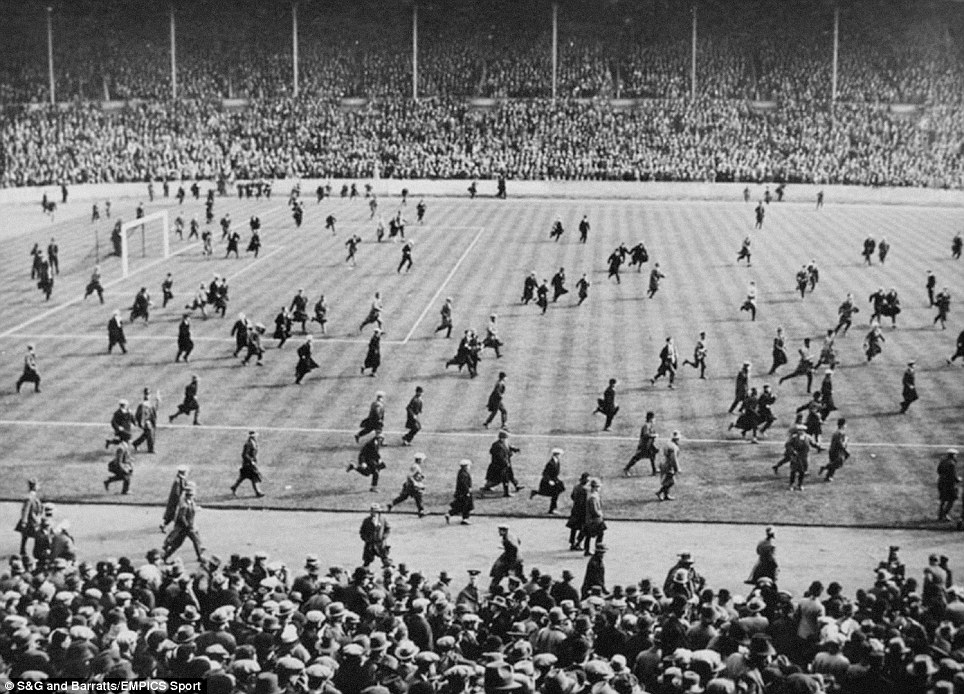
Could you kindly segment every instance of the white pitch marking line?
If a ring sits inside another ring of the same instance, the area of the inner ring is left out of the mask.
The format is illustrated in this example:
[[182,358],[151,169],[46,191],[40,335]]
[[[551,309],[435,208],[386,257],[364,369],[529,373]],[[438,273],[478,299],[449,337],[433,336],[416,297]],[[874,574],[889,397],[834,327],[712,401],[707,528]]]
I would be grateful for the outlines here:
[[257,258],[236,272],[226,277],[229,282],[245,272],[253,266],[261,261],[271,257],[281,251],[286,247],[282,245],[265,255]]
[[[4,332],[0,333],[0,338],[6,337],[18,332],[24,328],[58,312],[63,309],[83,301],[84,296],[79,296],[75,298],[46,311]],[[118,284],[128,279],[132,276],[138,273],[151,268],[163,262],[168,261],[171,257],[185,252],[201,244],[196,243],[171,253],[170,257],[158,259],[140,267],[136,268],[126,277],[117,278],[103,285],[104,289]]]
[[[0,338],[40,340],[83,340],[102,341],[105,336],[90,334],[34,334],[20,333],[13,335],[0,335]],[[331,338],[323,336],[316,336],[315,346],[327,343],[368,344],[369,340],[354,338]],[[169,342],[176,339],[172,336],[138,335],[126,335],[127,342],[137,341],[160,341]],[[231,337],[206,337],[192,336],[193,342],[217,342],[234,343],[235,339]],[[381,344],[400,345],[404,344],[401,340],[392,341],[383,340]],[[301,336],[292,336],[292,340]]]
[[477,242],[485,231],[485,227],[479,227],[476,235],[460,256],[457,261],[418,317],[405,337],[402,341],[403,344],[407,344],[420,323],[428,312],[435,306],[437,300],[464,260],[474,247]]
[[[252,425],[176,425],[158,424],[159,428],[173,429],[220,431],[246,431],[256,429],[262,432],[354,435],[355,430],[302,427],[275,427]],[[555,440],[568,440],[602,442],[638,442],[638,436],[606,436],[524,433],[513,432],[512,436],[516,438]],[[35,420],[0,420],[0,426],[103,428],[109,426],[102,422],[46,421]],[[919,448],[938,449],[952,447],[959,447],[963,444],[896,443],[892,442],[864,442],[848,444],[853,447],[868,448]],[[429,432],[422,430],[419,435],[429,437],[452,438],[494,438],[494,432]],[[748,446],[748,441],[729,439],[684,439],[684,442],[702,444],[726,444]],[[784,446],[784,441],[760,441],[761,445]],[[385,430],[386,434],[402,436],[404,430]]]

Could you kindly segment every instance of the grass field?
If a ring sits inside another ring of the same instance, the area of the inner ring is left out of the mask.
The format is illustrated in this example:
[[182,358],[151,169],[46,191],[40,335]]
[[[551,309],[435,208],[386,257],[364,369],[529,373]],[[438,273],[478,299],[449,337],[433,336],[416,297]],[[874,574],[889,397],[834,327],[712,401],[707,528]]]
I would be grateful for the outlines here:
[[[116,258],[103,262],[107,304],[80,300],[95,256],[85,204],[72,202],[54,223],[41,219],[39,209],[10,209],[2,235],[0,330],[0,424],[7,484],[3,498],[19,498],[25,477],[39,476],[47,497],[76,501],[162,502],[177,464],[191,464],[204,505],[360,510],[396,495],[415,450],[427,453],[428,508],[441,513],[450,496],[458,459],[472,458],[476,483],[483,477],[494,432],[482,430],[486,399],[500,369],[508,373],[507,401],[520,481],[533,486],[552,446],[564,447],[564,476],[570,487],[583,469],[604,478],[604,508],[611,518],[931,527],[936,508],[935,465],[945,446],[964,444],[964,370],[944,365],[963,324],[956,304],[946,331],[933,327],[923,282],[929,268],[954,297],[964,296],[964,265],[949,258],[950,237],[964,225],[964,210],[903,207],[770,205],[764,230],[753,232],[751,205],[714,203],[429,199],[425,226],[408,225],[416,246],[413,272],[397,275],[400,245],[376,242],[365,201],[307,201],[305,226],[296,231],[283,198],[255,202],[224,198],[214,207],[217,218],[228,211],[246,238],[248,216],[258,213],[263,223],[261,258],[223,259],[223,244],[208,261],[188,241],[174,241],[175,256],[167,261],[135,258],[133,276],[121,281]],[[853,331],[838,341],[837,406],[850,423],[854,455],[832,485],[815,481],[796,494],[770,472],[795,409],[808,399],[801,378],[777,387],[775,378],[765,378],[774,328],[783,325],[793,353],[804,336],[819,337],[836,322],[836,307],[850,290],[862,307]],[[316,336],[315,358],[321,365],[300,388],[292,384],[298,334],[280,351],[270,339],[264,367],[241,366],[228,333],[238,310],[271,327],[273,316],[303,286],[312,302],[324,291],[329,301],[329,336]],[[159,388],[164,396],[157,455],[136,454],[134,486],[127,498],[103,492],[109,417],[121,396],[136,404],[142,387]],[[621,467],[633,452],[642,414],[657,411],[660,435],[683,431],[682,466],[675,503],[657,503],[653,477],[621,478]],[[754,386],[768,381],[777,389],[776,422],[768,441],[753,447],[727,431],[734,376],[744,358],[754,363]],[[387,392],[387,465],[377,495],[368,492],[368,480],[344,471],[358,450],[352,436],[377,389]],[[173,363],[181,305],[215,272],[231,278],[229,316],[194,321],[195,351],[190,365]],[[500,361],[487,349],[476,380],[444,368],[464,327],[480,329],[497,312],[506,346]],[[523,278],[532,269],[547,278],[564,265],[571,288],[584,271],[594,283],[587,303],[576,308],[573,291],[542,316],[534,306],[519,305]],[[883,355],[867,366],[860,348],[869,312],[866,297],[879,286],[898,288],[904,309],[897,330],[887,329]],[[665,337],[672,334],[687,357],[701,329],[709,333],[708,381],[684,368],[674,390],[649,385]],[[147,286],[157,302],[150,325],[127,326],[129,355],[106,355],[105,325],[113,308],[129,307],[138,287]],[[261,431],[261,462],[267,481],[265,499],[233,499],[229,490],[248,428]],[[29,280],[29,248],[53,235],[60,243],[62,271],[49,304]],[[383,365],[376,378],[359,376],[369,334],[356,331],[376,290],[385,298]],[[618,243],[646,242],[651,257],[642,274],[624,272],[622,285],[606,281],[606,258]],[[165,424],[193,372],[201,377],[202,427]],[[424,429],[411,449],[400,447],[405,404],[418,384],[425,388]],[[522,494],[478,503],[478,511],[502,515],[541,515],[548,502]],[[44,381],[43,394],[13,392],[27,342],[37,345]],[[619,378],[618,402],[622,409],[610,434],[591,413],[609,377]],[[887,237],[893,247],[887,266],[863,267],[859,248],[867,233]],[[905,416],[897,414],[904,364],[917,358],[920,399]],[[794,292],[794,273],[813,257],[822,269],[819,287],[802,302]],[[456,330],[451,341],[432,334],[445,296],[454,298]],[[760,287],[759,316],[754,324],[738,309],[750,278]],[[175,277],[175,305],[160,310],[160,281],[169,270]],[[657,261],[667,276],[654,300],[646,299],[648,272]],[[736,250],[745,234],[753,235],[753,267],[736,266]],[[357,270],[344,265],[347,234],[362,235]],[[578,245],[576,227],[583,213],[593,222],[589,244]],[[549,225],[558,213],[568,230],[558,245],[548,239]],[[136,201],[115,202],[114,215],[131,218]],[[182,213],[203,218],[203,205],[189,200]],[[322,230],[328,213],[338,217],[338,235]],[[159,201],[146,208],[176,213],[176,201]],[[380,205],[387,218],[399,200]],[[110,230],[105,220],[99,229],[102,245]],[[414,221],[414,200],[404,214]]]

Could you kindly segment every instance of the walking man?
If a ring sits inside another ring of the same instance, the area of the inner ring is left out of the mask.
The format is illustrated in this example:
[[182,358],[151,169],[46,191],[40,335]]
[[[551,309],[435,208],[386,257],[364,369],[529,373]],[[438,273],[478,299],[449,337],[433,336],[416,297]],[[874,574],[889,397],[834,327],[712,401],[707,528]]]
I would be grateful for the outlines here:
[[907,368],[904,373],[902,379],[902,391],[903,399],[900,405],[900,414],[906,413],[910,405],[919,398],[916,387],[916,382],[915,361],[907,362]]
[[490,414],[483,424],[484,429],[488,427],[495,417],[496,413],[499,413],[501,417],[501,428],[505,430],[507,423],[507,411],[504,405],[504,398],[506,387],[506,372],[499,372],[498,380],[490,394],[487,405],[487,408]]
[[264,496],[259,486],[263,479],[258,466],[258,456],[259,448],[258,435],[256,431],[250,430],[242,451],[242,460],[237,480],[230,487],[233,496],[237,496],[237,490],[241,483],[246,480],[250,481],[256,497],[260,498]]
[[664,449],[664,457],[660,467],[661,481],[660,489],[656,493],[657,498],[662,501],[664,500],[669,501],[676,500],[669,493],[671,489],[675,484],[675,477],[680,474],[679,459],[679,443],[681,436],[679,431],[674,431],[669,442]]
[[641,428],[639,441],[637,449],[635,453],[623,469],[623,475],[627,477],[631,476],[631,471],[637,462],[647,457],[651,463],[652,475],[656,476],[657,472],[655,458],[659,450],[655,445],[655,441],[658,436],[655,429],[655,413],[650,411],[645,414],[645,421]]
[[150,388],[144,388],[142,400],[135,411],[134,420],[142,432],[140,436],[132,442],[133,450],[137,451],[139,445],[146,442],[148,454],[154,454],[155,441],[157,424],[157,410],[160,400],[159,393],[152,401]]
[[195,501],[195,486],[193,482],[189,482],[184,489],[184,494],[174,518],[174,527],[165,540],[163,560],[165,561],[178,550],[186,539],[190,539],[194,548],[198,561],[203,563],[203,548],[199,534],[196,529],[195,522],[197,507]]
[[360,536],[364,544],[362,560],[365,569],[377,558],[381,560],[383,568],[389,568],[393,565],[389,555],[390,547],[387,542],[390,532],[390,527],[387,520],[382,515],[379,503],[373,503],[370,508],[370,513],[363,521],[360,528]]
[[461,516],[461,525],[471,525],[469,518],[474,507],[474,501],[472,493],[471,461],[467,459],[462,459],[459,464],[454,495],[449,510],[445,515],[446,525],[450,522],[451,516]]
[[961,479],[957,474],[956,467],[956,460],[957,450],[950,447],[940,461],[937,468],[939,501],[938,521],[944,521],[949,520],[949,515],[958,496],[959,486]]

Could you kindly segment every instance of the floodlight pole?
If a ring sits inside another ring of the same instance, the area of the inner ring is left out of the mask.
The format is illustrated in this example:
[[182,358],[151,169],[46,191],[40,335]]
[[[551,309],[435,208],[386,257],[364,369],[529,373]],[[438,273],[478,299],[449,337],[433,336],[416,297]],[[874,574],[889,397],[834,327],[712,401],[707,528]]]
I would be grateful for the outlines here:
[[839,42],[839,18],[840,10],[839,4],[834,7],[833,55],[832,62],[832,96],[831,103],[833,108],[837,99],[838,85],[838,64]]
[[691,99],[695,100],[697,91],[696,60],[697,62],[697,4],[694,2],[692,6],[692,35],[691,58]]
[[298,28],[298,1],[294,0],[292,3],[292,54],[293,80],[293,96],[297,98],[299,95],[299,61]]
[[172,100],[177,100],[177,82],[176,59],[176,30],[174,4],[171,2],[169,19],[170,27],[170,61]]
[[412,99],[418,101],[418,2],[414,2],[412,8],[413,9],[412,16]]
[[557,80],[558,58],[558,2],[553,2],[552,7],[552,77],[551,79],[552,91],[551,95],[554,102],[557,97]]
[[48,68],[49,90],[50,103],[55,105],[56,101],[55,84],[53,58],[52,12],[52,6],[46,6],[47,49],[48,55]]

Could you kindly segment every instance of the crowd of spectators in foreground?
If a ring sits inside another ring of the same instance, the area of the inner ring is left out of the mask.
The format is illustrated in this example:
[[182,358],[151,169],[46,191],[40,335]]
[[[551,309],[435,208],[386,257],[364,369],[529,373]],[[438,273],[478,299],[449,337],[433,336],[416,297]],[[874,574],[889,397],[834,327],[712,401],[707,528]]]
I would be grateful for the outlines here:
[[92,681],[157,677],[206,678],[209,694],[241,691],[262,694],[321,692],[328,694],[442,694],[514,692],[521,694],[642,694],[839,692],[843,694],[949,694],[964,691],[964,589],[954,585],[946,557],[932,556],[920,579],[907,575],[895,546],[877,568],[874,584],[853,593],[836,583],[813,582],[804,595],[793,596],[763,574],[741,594],[710,584],[697,573],[692,555],[684,552],[663,581],[645,578],[630,587],[606,584],[604,546],[599,545],[582,579],[566,571],[556,577],[532,568],[492,583],[472,570],[468,576],[432,575],[389,565],[380,571],[326,567],[312,554],[299,572],[261,552],[249,557],[235,555],[225,562],[210,556],[192,573],[178,559],[164,564],[159,551],[149,551],[143,563],[124,558],[88,563],[67,550],[40,564],[15,554],[0,574],[0,680],[69,677]]
[[[829,4],[756,0],[702,0],[699,4],[697,91],[702,98],[820,101],[830,98],[833,12]],[[536,0],[451,1],[420,6],[419,94],[430,97],[487,97],[546,98],[552,94],[550,3]],[[561,98],[621,97],[680,98],[690,94],[690,4],[660,1],[600,3],[594,0],[571,0],[560,4],[557,90]],[[952,3],[925,3],[906,0],[854,0],[843,5],[840,24],[839,99],[859,103],[889,102],[960,105],[964,94],[964,14]],[[111,0],[99,3],[63,4],[53,14],[55,83],[58,100],[165,99],[171,97],[168,2]],[[223,3],[183,6],[177,12],[178,95],[182,98],[283,98],[292,95],[291,22],[289,5],[235,0]],[[310,3],[301,8],[299,36],[300,92],[312,98],[333,99],[347,96],[396,97],[412,95],[410,4],[357,0],[350,3]],[[2,11],[9,32],[18,38],[0,45],[0,103],[41,103],[48,100],[45,21],[39,6],[8,3]]]
[[92,106],[30,110],[8,115],[0,125],[0,187],[72,183],[99,183],[227,177],[233,179],[290,178],[435,178],[490,179],[502,174],[511,179],[554,180],[778,181],[813,183],[961,188],[964,184],[964,111],[949,107],[911,118],[865,105],[840,105],[833,113],[810,104],[787,105],[773,112],[756,112],[744,102],[705,99],[652,101],[635,110],[618,110],[599,102],[510,101],[484,112],[454,100],[384,100],[357,111],[343,110],[337,103],[308,100],[259,101],[243,111],[226,111],[212,103],[153,103],[118,111],[103,111]]

